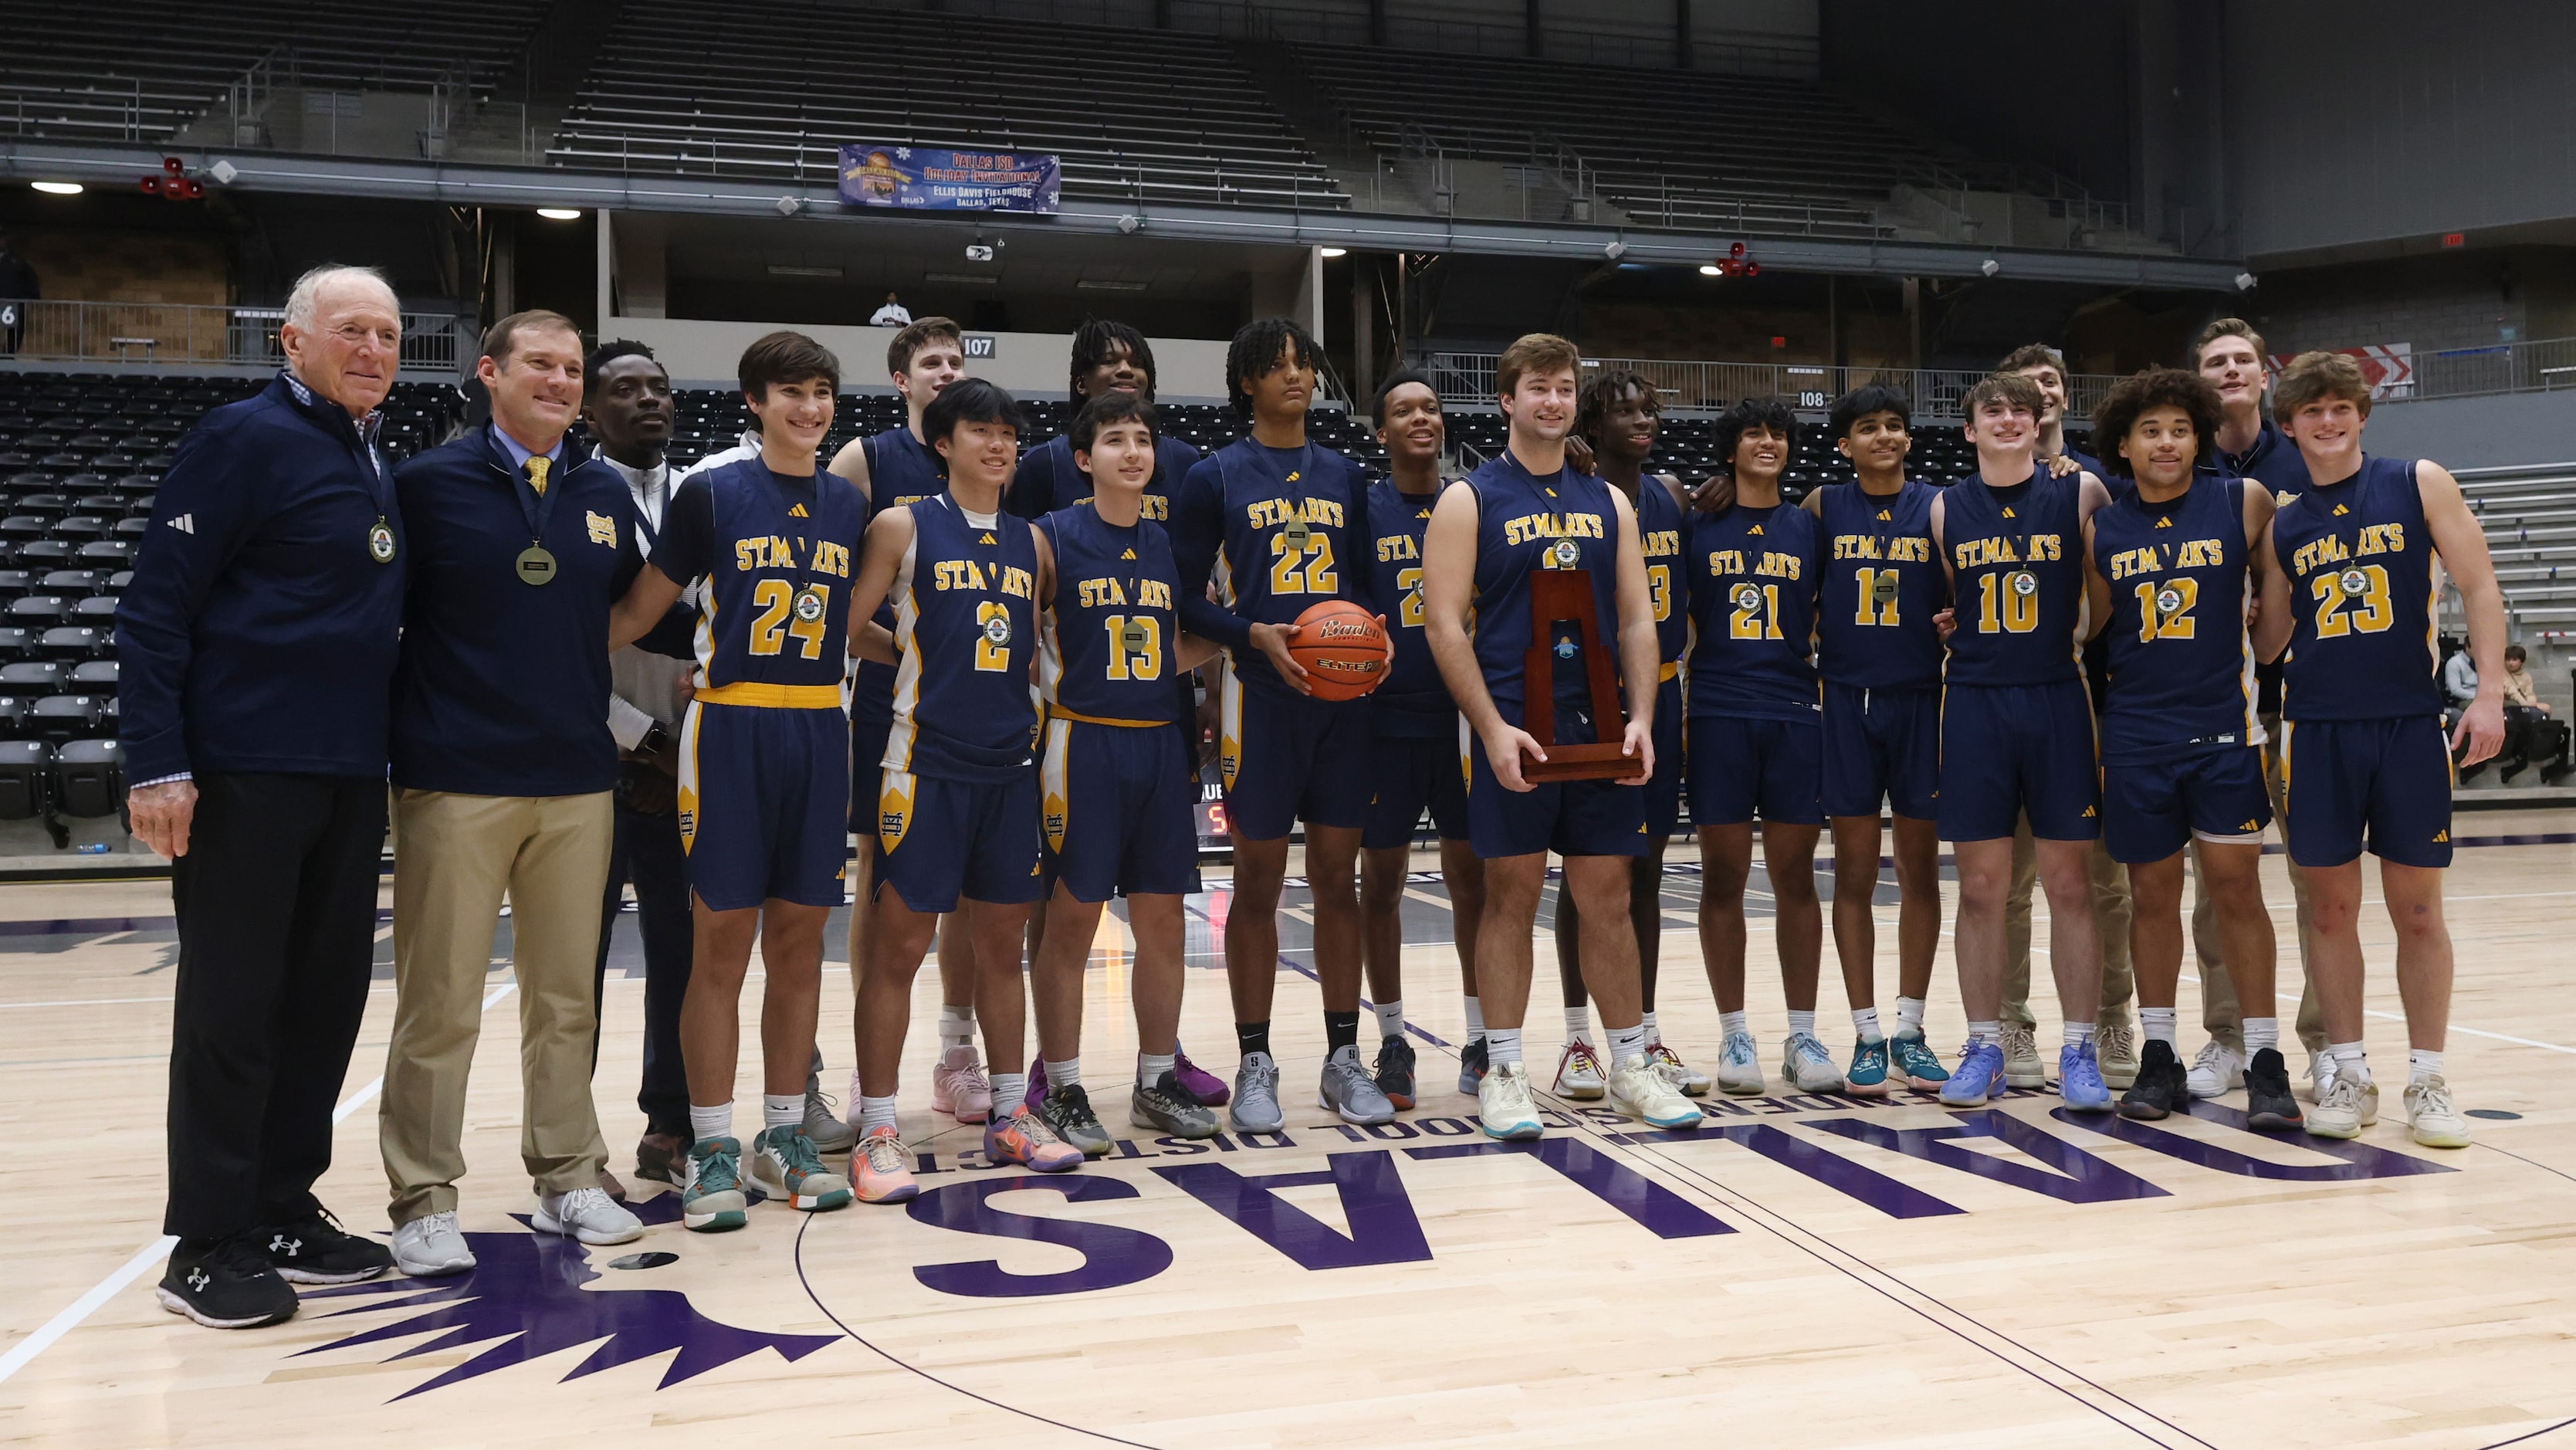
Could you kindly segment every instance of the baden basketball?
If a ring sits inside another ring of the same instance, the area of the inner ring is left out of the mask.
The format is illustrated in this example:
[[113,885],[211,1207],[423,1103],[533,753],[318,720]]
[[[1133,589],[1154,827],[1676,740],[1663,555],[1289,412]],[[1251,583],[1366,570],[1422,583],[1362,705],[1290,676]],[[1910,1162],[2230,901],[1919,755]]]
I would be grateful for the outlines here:
[[1336,701],[1354,699],[1372,692],[1384,679],[1388,666],[1386,633],[1376,617],[1358,604],[1335,598],[1312,605],[1297,618],[1298,631],[1289,645],[1291,655],[1309,672],[1308,685],[1315,698]]

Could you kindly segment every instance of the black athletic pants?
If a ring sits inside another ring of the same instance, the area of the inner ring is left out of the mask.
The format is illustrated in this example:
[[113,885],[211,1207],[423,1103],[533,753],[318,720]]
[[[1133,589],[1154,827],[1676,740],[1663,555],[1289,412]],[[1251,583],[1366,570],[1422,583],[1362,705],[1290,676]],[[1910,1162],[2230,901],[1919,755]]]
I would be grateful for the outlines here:
[[631,875],[635,888],[646,969],[645,1000],[646,1031],[638,1105],[647,1118],[647,1131],[689,1138],[689,1098],[679,1034],[681,1011],[693,965],[693,922],[677,813],[645,814],[630,807],[626,789],[619,789],[615,817],[615,837],[605,892],[598,951],[597,988],[602,997],[612,930],[619,914],[624,887]]
[[330,1165],[334,1112],[368,996],[388,798],[382,777],[208,773],[195,777],[199,793],[185,853],[173,865],[172,887],[179,943],[167,1121],[169,1188],[163,1231],[190,1240],[220,1239],[289,1220],[319,1207],[310,1187]]

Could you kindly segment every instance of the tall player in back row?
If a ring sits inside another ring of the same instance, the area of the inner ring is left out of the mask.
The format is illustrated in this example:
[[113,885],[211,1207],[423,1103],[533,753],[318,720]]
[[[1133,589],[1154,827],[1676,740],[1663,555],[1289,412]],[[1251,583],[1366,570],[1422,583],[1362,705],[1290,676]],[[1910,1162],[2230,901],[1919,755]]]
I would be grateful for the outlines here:
[[1183,628],[1228,650],[1222,689],[1221,768],[1235,863],[1235,892],[1224,942],[1241,1056],[1228,1115],[1238,1131],[1275,1131],[1283,1125],[1269,1031],[1278,966],[1276,915],[1292,826],[1302,820],[1327,1041],[1318,1099],[1348,1123],[1390,1122],[1395,1111],[1359,1056],[1356,1042],[1363,948],[1354,873],[1370,800],[1371,774],[1354,766],[1369,750],[1369,703],[1314,699],[1289,648],[1297,617],[1319,601],[1345,598],[1369,607],[1367,481],[1358,466],[1309,440],[1305,426],[1322,350],[1295,322],[1274,318],[1249,323],[1231,340],[1226,363],[1227,393],[1250,433],[1191,468],[1175,501],[1173,527]]
[[2466,1147],[2468,1129],[2447,1088],[2442,1060],[2453,979],[2453,949],[2442,913],[2442,870],[2449,865],[2452,759],[2440,727],[2442,697],[2437,685],[2435,567],[2446,570],[2461,592],[2479,687],[2449,741],[2473,765],[2501,747],[2504,613],[2485,537],[2452,476],[2437,463],[2369,457],[2360,445],[2372,398],[2356,362],[2342,354],[2306,353],[2294,360],[2275,387],[2274,413],[2299,446],[2311,487],[2277,512],[2264,542],[2265,581],[2255,635],[2259,653],[2284,658],[2282,766],[2290,854],[2308,873],[2315,939],[2312,957],[2334,1076],[2306,1122],[2313,1135],[2350,1139],[2376,1120],[2378,1096],[2363,1049],[2363,960],[2358,936],[2363,848],[2380,857],[2380,886],[2397,938],[2395,965],[2412,1048],[2404,1102],[2415,1142],[2435,1147]]

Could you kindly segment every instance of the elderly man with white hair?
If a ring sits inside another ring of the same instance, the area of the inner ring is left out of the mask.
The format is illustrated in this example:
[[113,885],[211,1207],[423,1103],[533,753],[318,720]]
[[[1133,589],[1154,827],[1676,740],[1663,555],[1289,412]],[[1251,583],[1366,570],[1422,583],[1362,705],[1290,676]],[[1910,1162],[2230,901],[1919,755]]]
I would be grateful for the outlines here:
[[163,1306],[213,1328],[243,1328],[287,1320],[299,1307],[292,1283],[345,1283],[381,1275],[393,1261],[382,1244],[344,1232],[311,1191],[331,1160],[333,1114],[368,994],[387,803],[388,715],[404,597],[405,537],[391,474],[375,447],[378,413],[399,365],[400,307],[384,277],[369,269],[327,266],[304,275],[291,291],[280,336],[288,367],[257,396],[213,411],[182,443],[162,485],[118,619],[120,724],[134,833],[171,861],[179,947],[170,1066],[166,1232],[179,1240],[158,1293]]

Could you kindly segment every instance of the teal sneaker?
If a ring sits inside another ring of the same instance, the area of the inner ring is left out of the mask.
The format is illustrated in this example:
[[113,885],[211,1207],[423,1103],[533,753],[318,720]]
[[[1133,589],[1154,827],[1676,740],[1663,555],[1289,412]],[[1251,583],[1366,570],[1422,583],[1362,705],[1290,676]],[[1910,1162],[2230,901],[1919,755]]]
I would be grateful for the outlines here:
[[1910,1032],[1901,1030],[1889,1040],[1896,1075],[1908,1086],[1920,1090],[1936,1090],[1949,1080],[1950,1075],[1919,1030]]
[[699,1232],[720,1232],[742,1228],[747,1220],[747,1198],[740,1175],[740,1143],[729,1136],[699,1141],[689,1150],[681,1196],[682,1221],[686,1229]]
[[1890,1056],[1887,1042],[1882,1038],[1856,1040],[1845,1079],[1847,1093],[1859,1096],[1879,1097],[1886,1095]]
[[853,1199],[848,1179],[827,1170],[813,1141],[800,1124],[765,1129],[755,1139],[751,1175],[765,1194],[781,1199],[792,1209],[808,1212],[825,1211],[846,1207]]

